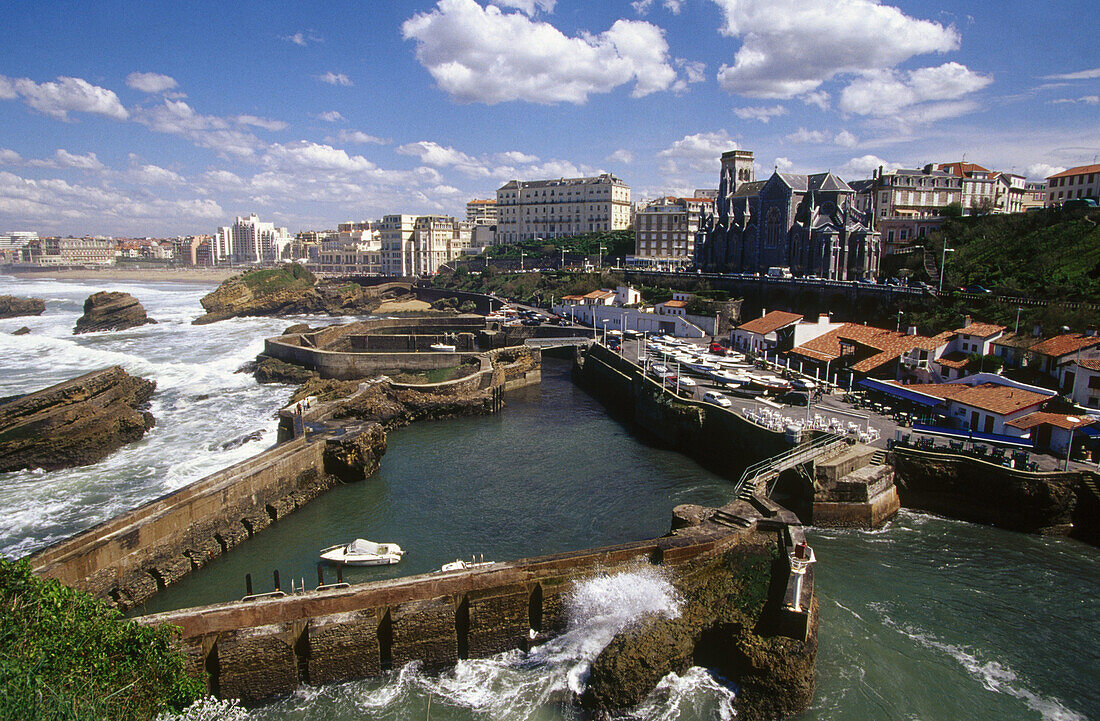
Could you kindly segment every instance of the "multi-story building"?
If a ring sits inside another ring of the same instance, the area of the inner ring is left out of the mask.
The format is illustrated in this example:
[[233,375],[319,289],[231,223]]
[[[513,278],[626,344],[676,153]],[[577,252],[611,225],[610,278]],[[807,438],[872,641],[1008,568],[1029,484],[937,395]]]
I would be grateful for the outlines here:
[[244,263],[248,264],[273,263],[283,259],[286,251],[292,240],[286,227],[276,228],[273,223],[260,221],[257,215],[253,213],[246,218],[238,216],[233,226],[223,226],[218,229],[214,243],[214,255],[217,263]]
[[0,236],[0,262],[5,264],[29,262],[30,258],[29,244],[38,242],[38,235],[36,231],[10,231]]
[[39,239],[37,246],[31,245],[31,259],[35,264],[56,266],[61,265],[113,265],[116,260],[116,244],[113,239],[96,237],[72,238],[47,237]]
[[449,216],[386,215],[378,225],[380,233],[381,271],[383,275],[408,276],[422,276],[435,274],[442,265],[458,259],[471,248],[473,225]]
[[377,226],[380,232],[381,250],[381,271],[383,275],[405,277],[413,274],[411,253],[411,249],[405,252],[413,238],[416,216],[405,214],[394,214],[384,216]]
[[338,232],[343,233],[347,233],[357,231],[371,230],[375,224],[371,221],[351,221],[338,224]]
[[962,179],[961,196],[962,213],[969,215],[1022,212],[1025,189],[1025,178],[1015,174],[989,170],[977,164],[962,162],[939,164],[938,168]]
[[496,224],[498,216],[497,201],[494,199],[475,199],[470,201],[466,205],[466,222],[473,224],[492,225]]
[[1057,206],[1070,199],[1091,199],[1096,200],[1100,194],[1100,164],[1077,166],[1055,174],[1047,178],[1047,206]]
[[653,201],[635,214],[634,226],[636,238],[635,255],[627,260],[628,265],[640,265],[664,268],[674,268],[689,265],[693,262],[695,237],[703,215],[714,212],[714,201],[705,197],[679,198],[670,196]]
[[630,187],[614,175],[606,173],[595,177],[529,181],[512,180],[497,190],[497,243],[510,243],[522,240],[563,237],[598,231],[624,230],[629,226],[631,217]]
[[1026,181],[1024,185],[1024,194],[1021,203],[1021,210],[1026,211],[1045,207],[1047,202],[1047,181]]
[[963,178],[946,171],[933,169],[930,164],[921,169],[900,169],[887,173],[880,169],[875,172],[872,199],[875,223],[881,235],[884,254],[890,254],[931,233],[942,225],[945,207],[954,203],[962,205]]
[[319,261],[309,264],[319,272],[330,275],[376,275],[382,272],[381,234],[379,229],[361,229],[350,231],[340,231],[336,238],[324,241],[319,245]]

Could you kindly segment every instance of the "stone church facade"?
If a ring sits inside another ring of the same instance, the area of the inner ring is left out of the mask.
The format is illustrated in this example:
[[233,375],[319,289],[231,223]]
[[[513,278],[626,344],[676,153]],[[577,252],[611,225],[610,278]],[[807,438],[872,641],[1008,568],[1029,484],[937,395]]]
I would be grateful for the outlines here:
[[874,277],[878,273],[881,254],[879,234],[873,227],[873,215],[856,207],[854,190],[840,178],[829,172],[810,175],[774,172],[766,181],[755,181],[753,158],[751,151],[736,150],[724,153],[715,213],[704,218],[696,237],[695,265],[706,272],[765,273],[771,266],[788,267],[795,276],[813,276],[833,280],[854,280]]

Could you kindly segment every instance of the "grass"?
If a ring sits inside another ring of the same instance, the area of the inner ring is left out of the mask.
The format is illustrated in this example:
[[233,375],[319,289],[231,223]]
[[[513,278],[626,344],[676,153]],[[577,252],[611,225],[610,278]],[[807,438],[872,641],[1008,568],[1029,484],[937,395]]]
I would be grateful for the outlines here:
[[240,282],[244,283],[252,289],[255,294],[260,295],[277,292],[289,288],[304,288],[314,285],[315,277],[300,264],[294,263],[273,268],[256,270],[245,273],[240,278]]

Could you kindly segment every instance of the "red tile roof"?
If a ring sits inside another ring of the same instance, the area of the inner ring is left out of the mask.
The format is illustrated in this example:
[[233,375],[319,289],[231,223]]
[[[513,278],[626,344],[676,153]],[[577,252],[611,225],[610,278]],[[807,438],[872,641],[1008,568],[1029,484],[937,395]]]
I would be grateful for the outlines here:
[[990,170],[979,165],[971,163],[959,162],[948,163],[940,164],[937,169],[943,171],[950,173],[958,177],[964,177],[973,172],[991,172]]
[[1073,167],[1059,173],[1048,176],[1048,180],[1052,178],[1075,176],[1083,174],[1100,172],[1100,164],[1094,164],[1090,165]]
[[966,334],[980,338],[986,338],[1005,331],[1007,327],[992,324],[982,323],[973,323],[969,326],[959,328],[952,332],[959,334]]
[[1075,364],[1083,368],[1094,371],[1100,371],[1100,359],[1081,359],[1077,360],[1071,361],[1072,364]]
[[736,330],[742,330],[762,335],[767,334],[803,319],[804,315],[780,311],[771,311],[765,315],[747,322],[739,326]]
[[1074,352],[1095,346],[1100,344],[1100,336],[1087,336],[1083,334],[1064,334],[1046,339],[1031,347],[1032,352],[1053,357],[1059,358]]
[[663,307],[676,308],[686,308],[687,302],[680,300],[670,300],[663,303]]
[[605,299],[615,295],[614,291],[604,290],[597,290],[589,293],[583,296],[583,298],[588,299]]
[[968,362],[968,355],[960,351],[956,351],[951,353],[945,354],[934,361],[944,367],[957,368],[962,368],[966,366]]
[[874,327],[847,323],[839,327],[789,351],[815,360],[834,360],[841,355],[841,342],[853,343],[879,352],[861,360],[850,367],[857,372],[867,373],[897,358],[915,348],[933,350],[944,342],[935,339],[917,335],[910,335]]
[[1050,425],[1069,430],[1094,424],[1096,419],[1084,415],[1078,416],[1070,416],[1063,414],[1044,412],[1035,412],[1007,422],[1006,425],[1022,429],[1029,429],[1039,425]]
[[923,393],[1001,415],[1007,415],[1042,403],[1054,397],[1009,386],[992,383],[984,383],[971,386],[963,383],[949,383],[947,384],[920,384],[913,387]]

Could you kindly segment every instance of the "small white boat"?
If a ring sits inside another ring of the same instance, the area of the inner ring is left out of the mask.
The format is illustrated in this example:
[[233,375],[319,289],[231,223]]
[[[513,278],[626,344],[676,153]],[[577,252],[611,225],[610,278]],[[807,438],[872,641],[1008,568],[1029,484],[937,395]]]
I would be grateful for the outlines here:
[[456,346],[454,345],[439,343],[430,345],[430,350],[438,352],[443,352],[454,353],[456,350]]
[[350,543],[337,545],[322,549],[320,556],[322,560],[338,564],[356,566],[369,566],[397,564],[405,553],[398,544],[390,543],[376,543],[363,539],[356,539]]
[[468,562],[460,559],[442,565],[440,571],[442,573],[469,570],[486,567],[493,565],[494,561],[485,561],[482,553],[480,561],[474,560],[474,556],[471,556],[471,561]]

